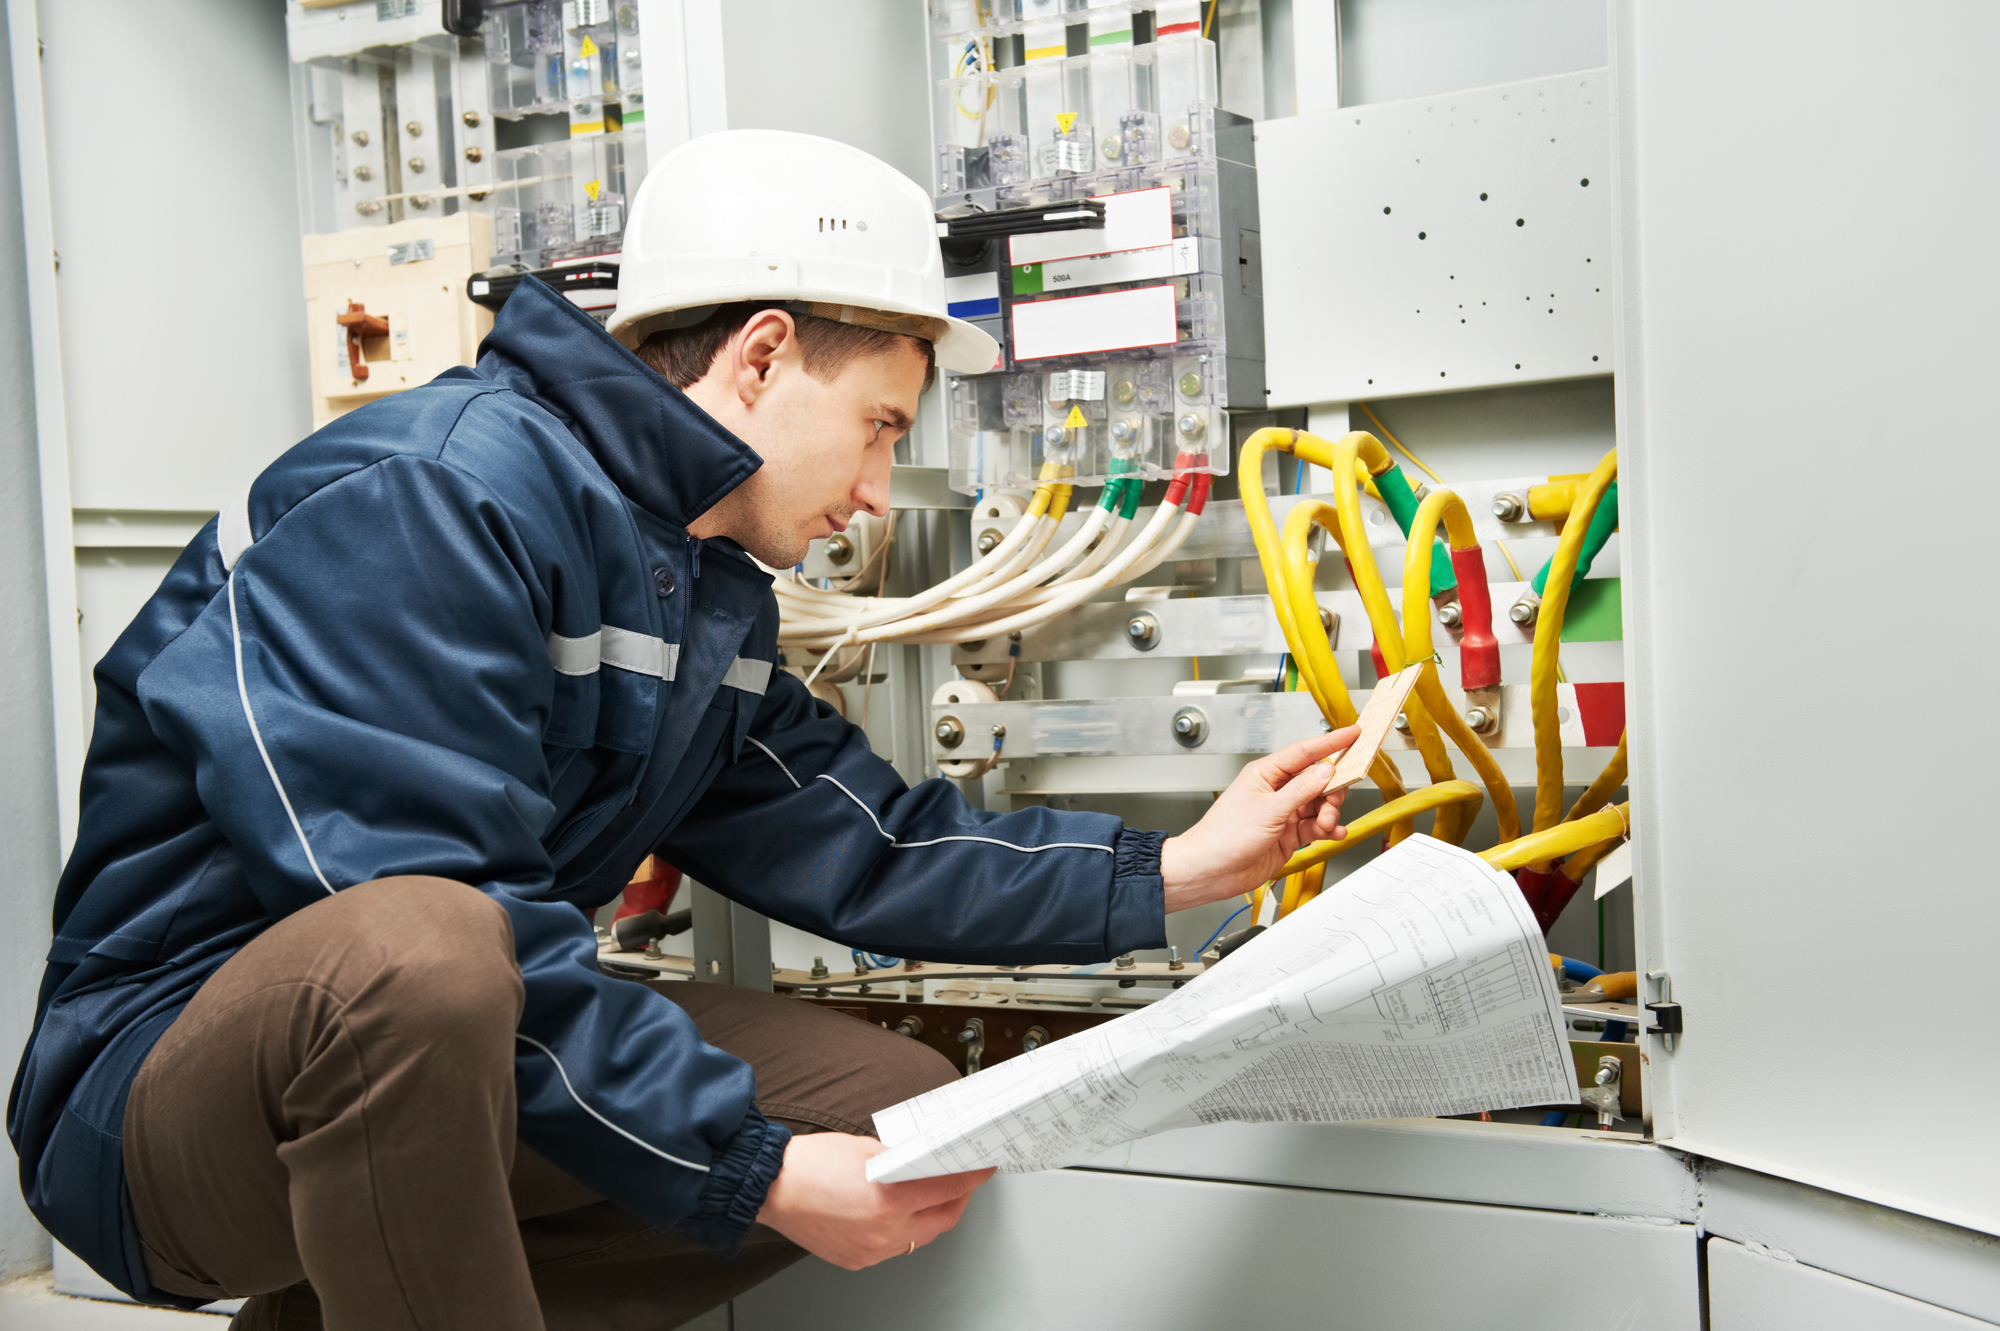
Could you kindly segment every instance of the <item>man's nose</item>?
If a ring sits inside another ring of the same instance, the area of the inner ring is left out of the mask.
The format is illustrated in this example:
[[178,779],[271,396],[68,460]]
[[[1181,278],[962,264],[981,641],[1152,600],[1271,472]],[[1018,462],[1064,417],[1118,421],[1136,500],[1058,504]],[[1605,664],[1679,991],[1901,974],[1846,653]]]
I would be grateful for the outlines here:
[[852,493],[852,500],[857,507],[877,517],[887,517],[889,510],[890,482],[892,457],[889,449],[870,449]]

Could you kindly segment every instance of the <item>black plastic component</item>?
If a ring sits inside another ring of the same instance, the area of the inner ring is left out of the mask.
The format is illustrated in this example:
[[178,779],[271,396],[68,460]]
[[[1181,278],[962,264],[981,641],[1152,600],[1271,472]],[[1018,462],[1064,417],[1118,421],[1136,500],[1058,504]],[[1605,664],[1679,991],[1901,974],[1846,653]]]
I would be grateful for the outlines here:
[[620,268],[615,262],[585,261],[531,272],[520,265],[505,265],[473,274],[467,281],[466,295],[474,303],[498,312],[523,278],[531,275],[560,293],[588,290],[616,290]]
[[1105,206],[1101,200],[1087,199],[1031,207],[988,212],[977,212],[937,219],[945,229],[943,239],[949,242],[981,241],[1006,236],[1086,229],[1103,229]]
[[1683,1033],[1683,1015],[1681,1006],[1677,1003],[1669,1002],[1646,1003],[1646,1010],[1656,1015],[1656,1023],[1646,1028],[1646,1033],[1658,1035],[1679,1035]]
[[686,932],[692,925],[692,908],[685,908],[667,914],[657,911],[649,911],[616,920],[611,927],[612,937],[621,951],[638,951],[657,939]]
[[447,32],[457,36],[466,37],[477,35],[482,27],[485,9],[484,0],[443,0],[442,11],[442,25]]

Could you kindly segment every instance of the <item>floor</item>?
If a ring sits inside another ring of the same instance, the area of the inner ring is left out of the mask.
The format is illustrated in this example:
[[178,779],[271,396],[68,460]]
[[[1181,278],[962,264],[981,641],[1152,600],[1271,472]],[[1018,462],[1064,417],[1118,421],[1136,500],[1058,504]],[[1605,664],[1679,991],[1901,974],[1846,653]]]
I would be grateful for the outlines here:
[[182,1313],[98,1300],[57,1295],[53,1290],[50,1272],[0,1283],[0,1325],[11,1331],[223,1331],[228,1321],[212,1314]]

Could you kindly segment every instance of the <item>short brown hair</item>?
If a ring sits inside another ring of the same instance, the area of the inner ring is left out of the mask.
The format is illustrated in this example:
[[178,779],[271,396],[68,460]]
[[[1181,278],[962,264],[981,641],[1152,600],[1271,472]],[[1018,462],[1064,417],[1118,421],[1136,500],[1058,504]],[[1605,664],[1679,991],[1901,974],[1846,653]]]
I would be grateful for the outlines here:
[[[702,378],[732,337],[758,313],[775,307],[768,303],[738,302],[720,305],[703,321],[690,327],[661,330],[648,335],[635,350],[645,363],[683,390]],[[911,344],[926,360],[924,387],[928,391],[936,375],[935,346],[929,339],[794,312],[793,317],[805,368],[815,378],[828,383],[858,356],[884,354],[900,344]]]

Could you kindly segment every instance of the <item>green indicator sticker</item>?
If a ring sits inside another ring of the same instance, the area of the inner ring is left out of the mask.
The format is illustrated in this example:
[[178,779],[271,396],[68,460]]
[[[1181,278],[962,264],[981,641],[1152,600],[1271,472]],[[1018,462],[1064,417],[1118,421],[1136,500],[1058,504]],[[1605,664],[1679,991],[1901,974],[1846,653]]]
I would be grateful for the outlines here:
[[1622,580],[1618,578],[1581,579],[1573,584],[1565,612],[1561,640],[1566,642],[1622,641]]
[[1013,294],[1017,296],[1039,294],[1043,291],[1041,264],[1016,265],[1013,269]]
[[1131,45],[1133,41],[1133,34],[1130,28],[1122,31],[1093,34],[1090,38],[1090,46],[1095,47],[1122,45]]

